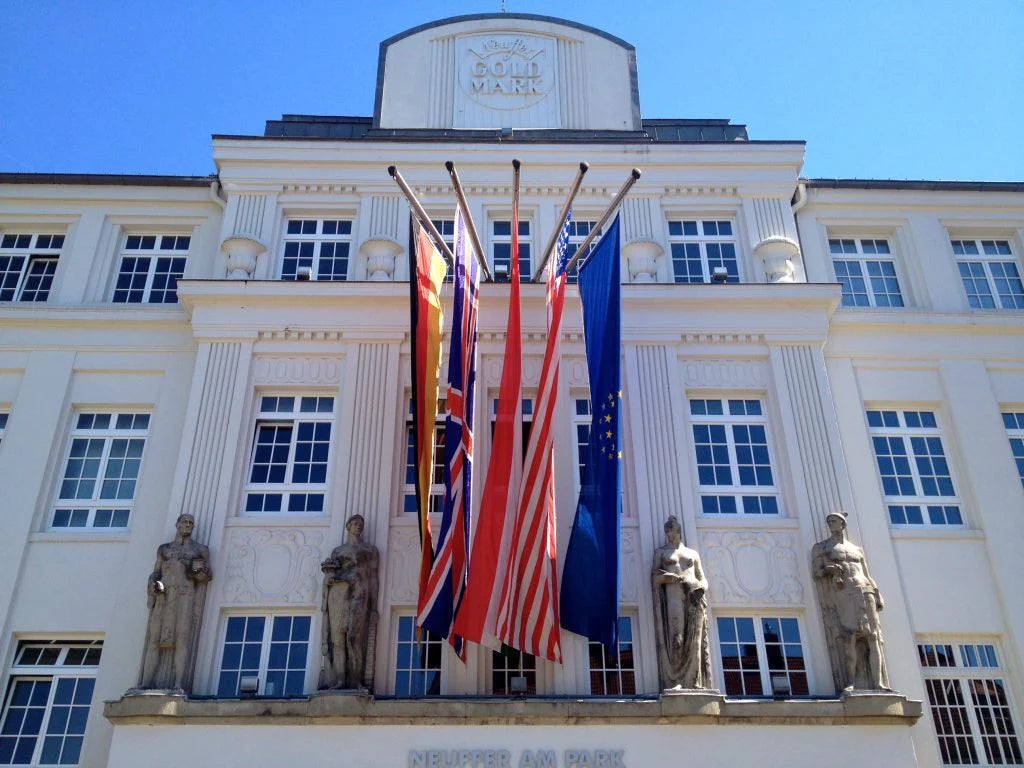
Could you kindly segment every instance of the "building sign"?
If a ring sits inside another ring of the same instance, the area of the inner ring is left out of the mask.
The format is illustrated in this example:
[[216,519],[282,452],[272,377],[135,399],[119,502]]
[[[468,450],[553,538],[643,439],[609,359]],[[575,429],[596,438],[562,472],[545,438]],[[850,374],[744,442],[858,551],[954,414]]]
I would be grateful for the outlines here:
[[557,127],[558,117],[556,42],[554,38],[527,34],[478,34],[459,37],[456,44],[456,67],[458,84],[456,91],[456,111],[464,116],[466,123],[460,127],[519,127],[523,118],[528,118],[528,124],[540,127]]
[[514,755],[509,749],[489,749],[464,750],[443,749],[409,750],[407,768],[626,768],[624,760],[624,750],[591,750],[569,749],[565,750],[525,749]]

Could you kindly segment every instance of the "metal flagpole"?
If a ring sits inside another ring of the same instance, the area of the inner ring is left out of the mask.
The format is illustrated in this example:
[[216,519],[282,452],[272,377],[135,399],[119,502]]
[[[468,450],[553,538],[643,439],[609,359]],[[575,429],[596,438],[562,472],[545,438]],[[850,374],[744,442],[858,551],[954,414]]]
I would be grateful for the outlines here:
[[387,169],[389,174],[396,182],[405,196],[414,214],[424,228],[427,229],[449,267],[454,269],[454,256],[413,192],[395,166],[391,165]]
[[513,173],[513,207],[517,209],[520,189],[520,176],[521,162],[517,159],[512,159]]
[[587,251],[588,247],[610,218],[629,190],[641,176],[641,171],[635,167],[631,172],[630,176],[612,201],[603,215],[584,241],[580,244],[565,270],[568,275],[577,262]]
[[476,253],[479,266],[484,277],[488,282],[493,280],[487,264],[472,216],[453,162],[448,160],[445,165],[450,175],[459,207],[462,213],[473,248]]
[[542,261],[532,277],[532,282],[537,282],[541,277],[556,241],[563,227],[565,219],[582,183],[583,177],[589,168],[589,163],[581,162],[579,166],[579,170],[560,213],[555,227],[543,251],[541,251]]

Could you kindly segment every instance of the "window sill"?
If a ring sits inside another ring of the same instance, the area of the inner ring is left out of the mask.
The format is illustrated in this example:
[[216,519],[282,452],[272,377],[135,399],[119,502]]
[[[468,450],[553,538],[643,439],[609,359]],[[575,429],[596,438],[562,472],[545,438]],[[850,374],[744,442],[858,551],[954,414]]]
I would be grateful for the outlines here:
[[959,527],[902,527],[890,526],[891,538],[899,540],[949,540],[953,541],[970,540],[985,540],[985,535],[982,530]]
[[191,722],[225,726],[236,725],[304,724],[419,725],[544,724],[644,724],[689,723],[712,725],[760,724],[799,725],[914,725],[922,715],[922,704],[897,693],[875,693],[855,694],[833,699],[801,700],[728,700],[716,691],[663,694],[659,697],[627,699],[579,698],[522,699],[461,697],[455,698],[435,697],[420,699],[379,699],[369,694],[319,693],[304,699],[196,699],[154,692],[123,696],[120,700],[105,702],[104,716],[115,725],[165,725]]
[[115,531],[38,531],[31,534],[29,538],[29,542],[40,542],[63,543],[70,542],[79,543],[83,542],[90,543],[114,543],[127,542],[130,537],[130,529]]

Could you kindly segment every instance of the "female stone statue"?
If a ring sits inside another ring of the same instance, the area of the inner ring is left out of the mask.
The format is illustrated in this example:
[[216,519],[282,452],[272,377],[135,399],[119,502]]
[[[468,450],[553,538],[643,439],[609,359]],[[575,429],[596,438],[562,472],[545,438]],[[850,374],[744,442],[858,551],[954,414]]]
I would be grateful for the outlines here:
[[883,644],[879,614],[884,604],[876,584],[869,574],[863,549],[848,540],[846,514],[834,511],[825,517],[832,536],[814,545],[812,552],[812,571],[817,587],[836,685],[839,690],[890,690],[882,650]]
[[361,515],[354,515],[347,522],[348,541],[333,550],[330,556],[320,565],[324,575],[322,606],[324,617],[322,629],[322,652],[324,659],[320,688],[349,689],[363,688],[372,689],[373,665],[372,651],[377,624],[378,550],[361,540],[365,522]]
[[177,518],[175,539],[158,547],[156,563],[147,583],[149,616],[140,688],[190,692],[195,654],[207,583],[212,579],[209,549],[191,539],[195,521],[191,514],[182,514]]
[[682,544],[681,526],[675,516],[670,516],[664,526],[667,543],[655,551],[652,575],[656,637],[662,686],[667,689],[701,689],[710,687],[710,652],[707,623],[707,582],[703,573],[698,553]]

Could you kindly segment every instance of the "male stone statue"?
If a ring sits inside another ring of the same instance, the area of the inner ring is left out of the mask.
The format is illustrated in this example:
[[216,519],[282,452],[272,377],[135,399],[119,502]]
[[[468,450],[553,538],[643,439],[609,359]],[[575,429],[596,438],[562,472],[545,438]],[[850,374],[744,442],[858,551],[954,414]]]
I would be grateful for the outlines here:
[[190,692],[197,642],[207,583],[212,579],[209,548],[191,539],[195,520],[191,514],[182,514],[176,519],[176,539],[158,546],[156,563],[147,583],[149,615],[142,672],[139,688]]
[[655,551],[652,576],[655,629],[662,686],[666,689],[702,689],[711,687],[710,656],[707,621],[708,583],[703,573],[699,553],[683,545],[681,527],[675,516],[669,516],[664,527],[667,543]]
[[321,568],[324,574],[322,605],[324,613],[322,628],[322,652],[324,659],[320,688],[347,689],[373,689],[373,648],[377,625],[378,569],[379,556],[376,548],[362,541],[365,519],[360,515],[353,515],[346,523],[347,541],[333,550],[329,558],[323,561]]
[[889,690],[887,674],[883,653],[883,643],[879,613],[885,606],[876,584],[869,574],[863,549],[849,541],[847,534],[847,519],[845,513],[833,512],[825,517],[832,536],[814,545],[812,552],[812,571],[817,587],[836,686],[842,691],[865,690]]

